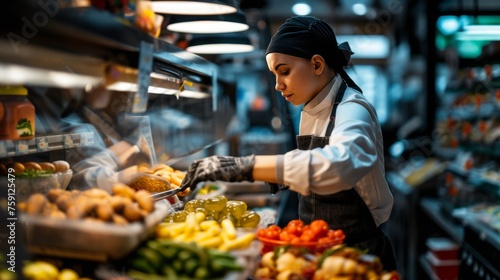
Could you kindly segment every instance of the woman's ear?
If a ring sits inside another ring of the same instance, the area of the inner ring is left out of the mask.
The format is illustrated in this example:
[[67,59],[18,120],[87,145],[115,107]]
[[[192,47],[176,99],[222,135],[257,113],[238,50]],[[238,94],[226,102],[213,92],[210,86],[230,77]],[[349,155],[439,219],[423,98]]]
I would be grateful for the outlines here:
[[325,66],[325,61],[321,55],[315,54],[311,59],[311,61],[314,71],[316,75],[321,75],[319,74],[323,73]]

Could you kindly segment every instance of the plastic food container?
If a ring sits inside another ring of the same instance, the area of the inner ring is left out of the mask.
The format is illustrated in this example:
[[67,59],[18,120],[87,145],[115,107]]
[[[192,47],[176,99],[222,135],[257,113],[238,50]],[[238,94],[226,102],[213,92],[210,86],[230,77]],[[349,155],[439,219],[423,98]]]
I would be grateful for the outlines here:
[[59,172],[34,178],[22,178],[16,177],[14,181],[9,181],[7,176],[0,176],[0,181],[2,185],[7,186],[7,184],[14,184],[15,188],[16,198],[19,201],[23,201],[28,199],[32,194],[39,193],[45,194],[51,189],[66,189],[71,181],[73,173],[71,170],[64,172]]
[[155,204],[155,210],[147,216],[143,222],[136,222],[126,225],[118,225],[110,223],[103,223],[81,220],[62,220],[41,216],[34,216],[22,213],[19,220],[23,234],[22,236],[26,238],[25,243],[30,252],[35,253],[59,257],[68,257],[98,261],[106,261],[110,259],[119,259],[124,257],[130,253],[154,231],[154,227],[165,219],[170,210],[168,204]]
[[312,253],[321,253],[330,248],[336,245],[342,244],[346,236],[337,239],[332,242],[328,243],[310,242],[302,242],[299,244],[292,244],[286,241],[269,239],[264,237],[258,237],[258,240],[263,244],[261,252],[263,254],[274,250],[275,247],[282,246],[290,246],[295,247],[306,248]]
[[440,279],[446,279],[450,280],[459,278],[458,277],[459,268],[460,264],[460,260],[444,260],[437,258],[432,252],[427,252],[425,256],[431,267],[435,275]]
[[434,237],[426,239],[426,245],[431,253],[437,258],[441,260],[456,260],[458,257],[459,245],[458,245],[449,239],[445,237]]

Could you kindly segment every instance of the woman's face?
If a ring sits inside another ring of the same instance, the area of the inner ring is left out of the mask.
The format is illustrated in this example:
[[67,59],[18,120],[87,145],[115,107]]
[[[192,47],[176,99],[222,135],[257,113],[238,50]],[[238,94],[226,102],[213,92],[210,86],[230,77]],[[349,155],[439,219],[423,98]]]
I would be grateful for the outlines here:
[[310,60],[280,53],[270,53],[266,55],[266,59],[269,70],[275,75],[276,80],[275,89],[281,92],[281,94],[285,99],[294,105],[301,105],[313,99],[321,90],[323,88],[318,81],[319,77],[316,65]]

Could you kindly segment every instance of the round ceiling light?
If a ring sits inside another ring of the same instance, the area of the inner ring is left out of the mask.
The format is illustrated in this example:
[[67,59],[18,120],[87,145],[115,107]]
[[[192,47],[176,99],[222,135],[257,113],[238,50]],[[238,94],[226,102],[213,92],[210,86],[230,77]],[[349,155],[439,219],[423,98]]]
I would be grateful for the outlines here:
[[251,43],[249,39],[245,34],[231,33],[226,34],[196,35],[190,40],[188,44],[187,51],[198,54],[212,54],[233,53],[252,52],[255,48]]
[[237,7],[232,3],[228,0],[215,0],[210,1],[206,0],[205,1],[197,0],[173,1],[167,0],[151,0],[151,7],[154,12],[162,14],[194,15],[207,15],[226,14],[233,13],[237,11]]
[[236,13],[221,15],[209,15],[189,16],[175,15],[170,17],[170,22],[167,26],[167,30],[177,32],[200,34],[217,33],[240,32],[249,29],[245,15],[241,12],[236,12]]

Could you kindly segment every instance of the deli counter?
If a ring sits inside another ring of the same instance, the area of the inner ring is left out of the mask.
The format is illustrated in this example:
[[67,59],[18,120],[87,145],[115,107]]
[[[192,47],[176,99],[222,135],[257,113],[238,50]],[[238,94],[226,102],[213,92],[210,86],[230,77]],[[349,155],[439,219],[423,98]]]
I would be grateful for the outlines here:
[[218,65],[138,28],[128,16],[89,6],[78,7],[79,1],[17,1],[1,4],[0,71],[0,121],[13,132],[0,138],[1,219],[8,225],[0,233],[1,256],[0,279],[289,279],[297,274],[312,280],[316,270],[324,274],[314,279],[326,279],[335,272],[319,266],[321,262],[336,262],[328,257],[338,254],[341,264],[331,264],[338,269],[345,261],[353,265],[346,273],[369,274],[380,279],[397,279],[397,272],[384,272],[377,259],[367,259],[362,253],[342,245],[345,237],[341,229],[330,229],[317,225],[318,232],[300,240],[298,230],[309,226],[293,221],[297,244],[279,237],[292,231],[274,225],[279,194],[270,195],[268,186],[262,182],[249,183],[202,182],[195,189],[179,190],[190,162],[213,154],[238,155],[235,149],[242,126],[235,113],[235,85],[221,77]]

